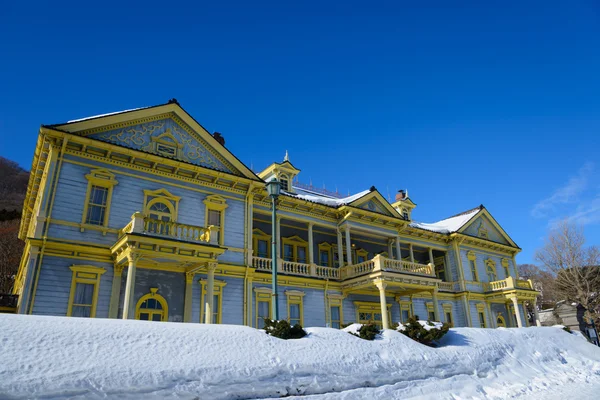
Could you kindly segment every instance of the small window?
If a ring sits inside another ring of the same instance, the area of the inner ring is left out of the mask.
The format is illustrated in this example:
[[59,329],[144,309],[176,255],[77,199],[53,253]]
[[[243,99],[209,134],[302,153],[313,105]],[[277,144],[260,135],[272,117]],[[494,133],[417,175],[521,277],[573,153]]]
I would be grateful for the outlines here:
[[71,290],[67,312],[67,316],[91,318],[95,317],[99,286],[101,275],[106,271],[102,268],[89,266],[71,266],[72,275]]
[[86,224],[97,225],[104,225],[107,205],[108,196],[109,188],[93,185],[92,184],[88,205],[87,214],[85,222]]
[[216,235],[216,241],[217,243],[221,243],[221,231],[220,227],[221,223],[221,211],[217,210],[208,210],[208,225],[216,227],[215,231]]
[[402,309],[401,312],[401,319],[403,323],[406,323],[410,317],[410,311],[407,309]]
[[270,319],[270,302],[268,301],[258,301],[257,310],[258,308],[257,315],[257,328],[259,329],[263,329],[264,327],[264,319]]
[[155,321],[168,321],[168,307],[166,299],[156,292],[159,290],[156,288],[151,288],[149,293],[140,298],[136,306],[136,319],[140,320]]
[[478,281],[476,268],[476,264],[474,259],[470,259],[469,262],[471,270],[472,276],[472,280],[476,282]]
[[94,284],[84,283],[80,283],[76,283],[74,299],[72,306],[71,316],[78,317],[91,317],[91,313],[93,302],[95,286]]
[[295,304],[290,304],[289,308],[290,312],[289,319],[289,324],[293,326],[297,324],[300,324],[300,304],[294,303]]
[[288,244],[284,244],[284,252],[283,257],[285,261],[294,261],[293,252],[293,246]]
[[452,313],[450,312],[446,312],[445,315],[446,321],[448,324],[452,324],[453,323],[452,318]]
[[327,250],[320,250],[319,255],[319,262],[320,266],[324,266],[326,267],[330,266],[329,251]]
[[331,318],[331,327],[333,328],[340,329],[341,327],[341,321],[340,306],[333,306],[330,308]]
[[174,146],[167,145],[162,143],[157,143],[157,147],[156,148],[158,153],[161,155],[169,157],[175,157],[177,153],[177,148]]
[[297,249],[297,260],[295,260],[299,263],[306,263],[307,261],[306,251],[306,247],[298,246]]
[[436,317],[435,319],[435,313],[433,311],[429,311],[431,312],[428,312],[428,316],[430,321],[435,321]]
[[285,191],[289,191],[289,181],[286,179],[280,179],[281,189],[281,190]]
[[480,326],[481,328],[485,328],[486,327],[485,322],[485,316],[483,312],[479,312],[478,314],[479,316]]

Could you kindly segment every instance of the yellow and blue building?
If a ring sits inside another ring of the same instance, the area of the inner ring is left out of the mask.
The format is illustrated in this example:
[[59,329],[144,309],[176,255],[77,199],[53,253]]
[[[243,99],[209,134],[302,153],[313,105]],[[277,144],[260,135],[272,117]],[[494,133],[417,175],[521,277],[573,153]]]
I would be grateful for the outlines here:
[[[402,190],[391,204],[374,187],[346,198],[297,183],[299,171],[287,157],[256,174],[227,149],[220,133],[211,134],[174,100],[165,104],[40,127],[23,214],[20,237],[27,242],[13,291],[19,296],[18,313],[29,314],[202,323],[242,324],[261,328],[263,317],[271,318],[271,268],[278,268],[280,317],[308,326],[339,327],[345,323],[373,321],[384,327],[412,316],[472,327],[525,326],[524,302],[535,302],[536,294],[530,281],[519,279],[514,256],[521,250],[483,205],[436,223],[418,223],[411,218],[416,205]],[[276,265],[271,262],[271,202],[264,185],[276,177],[283,185],[278,202]]]

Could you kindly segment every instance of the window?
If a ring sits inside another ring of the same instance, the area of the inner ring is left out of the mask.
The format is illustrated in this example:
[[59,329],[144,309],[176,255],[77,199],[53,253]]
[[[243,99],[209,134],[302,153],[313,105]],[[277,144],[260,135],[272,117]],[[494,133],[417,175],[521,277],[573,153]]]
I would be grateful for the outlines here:
[[402,209],[402,215],[405,220],[409,220],[409,214],[407,210],[408,209]]
[[67,312],[67,316],[95,318],[96,309],[101,275],[105,273],[105,269],[91,266],[80,266],[74,265],[70,267],[72,274],[72,280],[69,300]]
[[332,265],[332,258],[331,254],[332,250],[332,246],[328,243],[323,242],[318,245],[319,253],[319,264],[320,266],[331,267]]
[[170,129],[167,129],[164,133],[151,139],[154,144],[154,151],[158,154],[165,157],[174,158],[178,157],[178,150],[183,148],[183,144],[179,143],[176,138],[172,134]]
[[211,227],[210,243],[213,244],[224,245],[225,220],[224,216],[225,210],[228,206],[224,198],[217,195],[210,195],[203,201],[206,207],[206,219],[205,223],[206,227]]
[[404,323],[408,322],[408,319],[413,315],[412,310],[412,303],[408,301],[401,301],[399,302],[400,308],[400,318],[402,323]]
[[331,306],[330,308],[331,320],[331,327],[336,329],[340,329],[342,324],[341,319],[341,310],[340,306]]
[[362,249],[358,249],[357,251],[356,249],[356,263],[361,263],[367,261],[368,257],[368,253],[367,251]]
[[[363,324],[367,324],[372,323],[379,326],[381,329],[382,323],[381,307],[379,303],[371,302],[362,302],[356,301],[354,302],[357,314],[356,322]],[[388,321],[391,321],[390,314],[390,309],[391,305],[387,304]]]
[[452,304],[450,303],[443,303],[442,306],[444,312],[445,322],[449,324],[453,324],[452,309]]
[[495,263],[493,260],[489,259],[488,258],[485,262],[486,266],[486,271],[488,278],[488,282],[493,282],[497,280],[497,276],[496,272]]
[[485,328],[486,326],[484,306],[484,304],[477,304],[477,306],[476,306],[478,314],[479,322],[481,328]]
[[174,146],[159,143],[156,147],[158,153],[161,155],[169,157],[176,157],[177,153],[177,148]]
[[[222,296],[224,285],[225,287],[227,283],[225,281],[215,280],[213,288],[213,314],[211,322],[214,324],[222,324]],[[207,279],[200,279],[201,291],[200,316],[200,324],[205,322],[204,314],[205,310],[207,287]]]
[[272,294],[271,289],[262,287],[254,288],[255,294],[255,327],[259,329],[264,328],[264,318],[271,319],[271,308]]
[[255,228],[253,231],[253,252],[254,256],[264,258],[269,258],[271,251],[271,236],[259,229]]
[[443,260],[436,260],[435,265],[435,271],[437,278],[443,280],[441,281],[446,281],[445,272],[445,264]]
[[502,266],[504,270],[505,276],[505,278],[508,278],[510,275],[509,264],[509,260],[505,258],[503,258],[501,262]]
[[293,236],[286,238],[282,238],[283,248],[283,257],[284,261],[303,263],[307,263],[307,242],[298,236]]
[[426,303],[427,310],[428,314],[428,320],[431,321],[436,321],[436,318],[433,306],[433,303]]
[[506,324],[504,318],[501,314],[498,314],[496,323],[497,325],[497,327],[506,327]]
[[472,281],[477,282],[479,281],[477,272],[476,259],[476,255],[472,251],[468,251],[467,255],[469,262],[470,269],[472,277]]
[[136,319],[140,320],[157,321],[168,321],[168,304],[164,297],[157,293],[158,288],[151,288],[149,293],[141,297],[138,301],[136,307]]
[[289,190],[289,183],[288,179],[282,178],[281,180],[280,178],[281,190],[288,192]]
[[329,307],[329,316],[328,326],[333,328],[340,329],[343,323],[343,313],[342,304],[344,296],[340,294],[329,294],[327,296]]
[[285,292],[287,298],[288,314],[288,321],[292,326],[296,324],[303,325],[303,300],[304,292],[293,290],[289,290]]
[[82,219],[82,224],[108,227],[109,214],[112,197],[113,188],[118,182],[114,179],[115,175],[105,170],[98,169],[92,171],[84,177],[88,180],[88,184]]
[[175,222],[177,219],[178,204],[180,197],[172,195],[170,192],[165,189],[159,189],[154,191],[148,190],[144,190],[144,215],[148,218],[145,223],[145,228],[148,232],[160,235],[169,235],[171,227],[169,222]]

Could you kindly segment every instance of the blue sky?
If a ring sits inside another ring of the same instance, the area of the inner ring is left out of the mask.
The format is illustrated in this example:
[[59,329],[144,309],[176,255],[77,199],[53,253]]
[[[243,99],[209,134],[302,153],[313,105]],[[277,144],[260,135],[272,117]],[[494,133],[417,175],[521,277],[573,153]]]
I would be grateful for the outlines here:
[[600,245],[600,5],[593,1],[512,3],[500,2],[428,2],[422,5],[411,2],[368,3],[362,2],[199,2],[189,5],[144,2],[127,4],[119,3],[8,2],[0,18],[0,45],[0,153],[29,169],[39,125],[164,102],[174,97],[210,131],[222,131],[228,146],[242,161],[258,170],[282,158],[288,149],[292,163],[302,170],[300,180],[351,194],[374,185],[385,195],[405,187],[418,206],[412,217],[418,221],[433,222],[483,203],[523,249],[516,261],[530,263],[549,226],[564,217],[584,224],[589,242]]

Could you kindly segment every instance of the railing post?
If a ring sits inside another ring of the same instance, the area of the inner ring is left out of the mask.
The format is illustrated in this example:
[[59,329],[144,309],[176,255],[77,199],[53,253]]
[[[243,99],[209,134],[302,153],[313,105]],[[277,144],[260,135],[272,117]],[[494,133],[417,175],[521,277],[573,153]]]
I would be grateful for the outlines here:
[[509,289],[515,288],[515,282],[513,277],[511,276],[509,276],[506,280],[506,288]]
[[134,233],[143,233],[144,231],[144,214],[138,211],[139,212],[135,212],[132,216],[132,225],[131,232]]
[[317,265],[313,263],[311,263],[310,266],[310,275],[314,277],[318,276],[317,275]]
[[380,271],[384,271],[383,259],[385,259],[379,254],[373,258],[374,265],[373,272]]
[[435,275],[434,270],[433,262],[432,264],[431,262],[427,264],[428,270],[427,268],[427,273],[430,275]]

